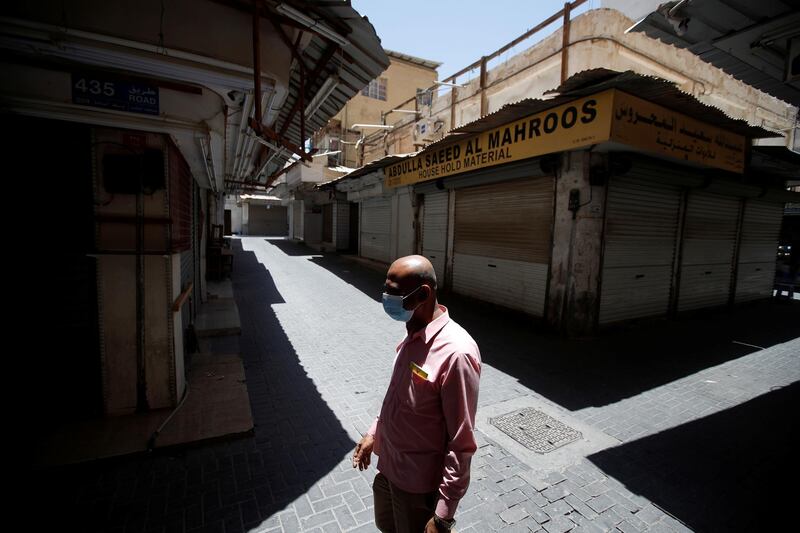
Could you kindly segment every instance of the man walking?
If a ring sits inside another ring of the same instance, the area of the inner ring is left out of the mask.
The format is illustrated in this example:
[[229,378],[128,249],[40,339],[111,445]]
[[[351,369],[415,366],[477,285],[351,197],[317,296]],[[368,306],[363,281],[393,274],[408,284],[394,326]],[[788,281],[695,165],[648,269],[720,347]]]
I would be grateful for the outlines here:
[[357,446],[353,458],[353,466],[363,470],[369,466],[371,453],[378,455],[378,471],[373,485],[376,526],[384,533],[436,533],[450,531],[457,505],[468,489],[471,459],[476,449],[474,429],[481,365],[477,344],[465,330],[451,319],[446,308],[438,304],[436,276],[431,263],[423,256],[407,256],[394,261],[387,274],[383,297],[384,310],[393,318],[406,323],[407,335],[398,347],[392,375],[379,416]]

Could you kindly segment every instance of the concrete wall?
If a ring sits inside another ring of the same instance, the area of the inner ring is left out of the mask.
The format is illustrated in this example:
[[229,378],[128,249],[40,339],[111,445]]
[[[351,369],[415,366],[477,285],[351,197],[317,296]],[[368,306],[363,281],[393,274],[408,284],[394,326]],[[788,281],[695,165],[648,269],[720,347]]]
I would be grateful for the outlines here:
[[[436,70],[425,67],[399,59],[395,57],[390,57],[390,66],[379,77],[387,78],[387,101],[362,96],[360,92],[354,96],[334,118],[340,122],[343,131],[347,131],[353,124],[381,124],[381,112],[389,111],[415,95],[418,88],[423,89],[430,87],[439,78]],[[353,145],[342,145],[342,165],[353,167],[358,166],[358,155]],[[387,123],[391,123],[404,115],[394,113],[387,116]],[[413,102],[405,106],[406,109],[414,109]],[[365,129],[367,135],[375,130]],[[348,141],[353,139],[348,135]]]
[[[100,317],[102,336],[101,350],[103,367],[104,409],[108,415],[132,414],[137,408],[137,343],[136,320],[136,259],[132,256],[103,256],[98,259],[98,286],[100,290]],[[174,377],[178,367],[173,357],[173,331],[171,327],[171,281],[173,273],[171,256],[145,256],[145,364],[146,398],[149,409],[167,408],[175,405],[175,389]],[[176,259],[178,271],[179,276],[179,259]]]
[[[557,173],[552,257],[547,308],[547,320],[551,326],[570,336],[589,334],[593,331],[597,313],[599,296],[599,279],[601,268],[602,239],[604,223],[605,185],[590,186],[590,167],[605,168],[606,162],[604,154],[591,154],[585,151],[562,153],[560,169]],[[580,195],[579,202],[581,206],[573,219],[573,212],[569,210],[569,198],[571,190],[578,190]]]

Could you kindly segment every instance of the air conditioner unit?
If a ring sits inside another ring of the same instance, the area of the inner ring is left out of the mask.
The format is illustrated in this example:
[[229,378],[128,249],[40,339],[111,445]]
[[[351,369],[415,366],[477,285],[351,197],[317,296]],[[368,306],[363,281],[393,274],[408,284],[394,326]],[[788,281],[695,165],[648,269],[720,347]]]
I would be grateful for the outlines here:
[[415,141],[424,141],[431,142],[440,139],[444,133],[444,121],[436,117],[429,117],[418,120],[415,124],[413,136]]

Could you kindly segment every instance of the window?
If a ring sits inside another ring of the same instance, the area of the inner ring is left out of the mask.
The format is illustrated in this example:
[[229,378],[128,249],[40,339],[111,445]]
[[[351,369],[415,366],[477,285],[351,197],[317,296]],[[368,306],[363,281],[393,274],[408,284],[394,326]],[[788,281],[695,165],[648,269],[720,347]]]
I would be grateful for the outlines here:
[[367,97],[376,99],[386,101],[386,90],[387,82],[386,78],[378,78],[369,82],[369,85],[362,89],[361,94]]

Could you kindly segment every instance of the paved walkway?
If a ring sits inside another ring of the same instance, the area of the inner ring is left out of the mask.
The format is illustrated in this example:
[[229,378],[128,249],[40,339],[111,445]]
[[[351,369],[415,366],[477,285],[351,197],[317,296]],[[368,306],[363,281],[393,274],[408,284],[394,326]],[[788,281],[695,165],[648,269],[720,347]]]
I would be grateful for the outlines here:
[[[478,427],[479,448],[473,461],[472,484],[456,515],[459,533],[498,531],[623,531],[750,531],[793,528],[798,466],[797,410],[800,400],[800,302],[782,301],[673,322],[662,321],[608,332],[598,338],[567,341],[542,332],[527,320],[465,299],[442,296],[454,319],[468,329],[480,344],[484,363],[479,413],[503,412],[506,406],[533,406],[582,433],[582,440],[544,455],[527,452],[481,418]],[[374,468],[362,474],[350,467],[351,449],[378,411],[389,376],[394,347],[404,334],[403,326],[385,316],[378,301],[384,276],[342,257],[318,254],[292,242],[249,237],[233,241],[237,252],[233,281],[242,323],[241,347],[256,428],[253,438],[209,444],[181,451],[42,473],[31,479],[43,491],[38,497],[60,525],[84,530],[131,531],[282,531],[373,531],[371,484]]]

